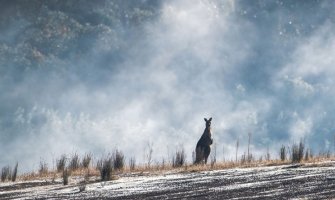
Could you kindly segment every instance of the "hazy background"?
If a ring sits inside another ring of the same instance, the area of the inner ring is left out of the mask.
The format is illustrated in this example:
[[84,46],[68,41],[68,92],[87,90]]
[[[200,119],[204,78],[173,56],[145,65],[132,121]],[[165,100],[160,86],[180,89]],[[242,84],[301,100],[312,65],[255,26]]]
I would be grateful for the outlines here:
[[253,1],[185,0],[166,1],[144,0],[114,1],[100,0],[96,1],[84,0],[0,0],[0,166],[19,162],[21,171],[37,169],[41,159],[50,163],[61,154],[92,152],[97,158],[117,148],[122,150],[127,158],[135,156],[138,162],[144,158],[148,143],[152,144],[154,160],[158,162],[172,154],[177,147],[183,146],[187,154],[187,160],[191,163],[193,150],[205,127],[204,117],[213,117],[212,129],[218,160],[235,158],[235,141],[240,140],[240,154],[246,151],[248,131],[252,134],[252,152],[258,156],[265,155],[268,147],[274,157],[278,156],[280,144],[288,145],[302,138],[315,153],[334,149],[335,122],[335,106],[333,102],[335,95],[335,35],[335,5],[332,0],[279,1],[257,0]]

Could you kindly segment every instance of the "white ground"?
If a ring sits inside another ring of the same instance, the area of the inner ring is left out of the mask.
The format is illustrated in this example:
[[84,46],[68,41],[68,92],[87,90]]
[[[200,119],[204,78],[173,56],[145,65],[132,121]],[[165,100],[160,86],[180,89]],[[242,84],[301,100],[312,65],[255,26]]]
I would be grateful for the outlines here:
[[205,198],[210,199],[299,199],[324,199],[335,198],[335,167],[335,163],[329,162],[317,167],[309,166],[301,166],[296,168],[292,168],[288,165],[272,167],[242,168],[199,172],[170,172],[158,175],[128,174],[120,175],[119,179],[107,182],[95,182],[86,184],[85,190],[80,192],[82,177],[71,177],[69,186],[62,186],[62,179],[57,179],[52,183],[52,179],[28,181],[22,181],[14,183],[0,183],[0,199],[165,199],[180,198],[201,199]]

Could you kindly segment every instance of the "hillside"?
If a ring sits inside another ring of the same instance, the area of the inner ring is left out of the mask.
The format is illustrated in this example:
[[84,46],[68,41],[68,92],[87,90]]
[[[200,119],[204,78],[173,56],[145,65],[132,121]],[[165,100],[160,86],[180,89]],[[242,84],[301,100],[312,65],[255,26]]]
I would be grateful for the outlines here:
[[69,186],[63,186],[61,179],[56,179],[48,178],[36,180],[22,181],[15,183],[0,183],[0,198],[3,199],[179,199],[183,198],[192,199],[284,199],[292,198],[317,199],[327,199],[335,197],[335,177],[335,161],[328,161],[317,163],[309,164],[270,166],[204,171],[179,171],[157,172],[125,173],[119,174],[117,179],[109,182],[98,182],[96,177],[91,177],[90,182],[84,185],[80,183],[84,177],[71,177]]

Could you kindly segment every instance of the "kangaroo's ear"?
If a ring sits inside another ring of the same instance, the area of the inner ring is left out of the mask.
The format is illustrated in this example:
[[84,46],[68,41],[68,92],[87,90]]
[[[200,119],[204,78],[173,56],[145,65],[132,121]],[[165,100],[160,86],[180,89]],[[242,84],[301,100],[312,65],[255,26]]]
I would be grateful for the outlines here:
[[205,118],[204,119],[207,123],[207,119]]
[[209,120],[210,122],[212,120],[212,116]]

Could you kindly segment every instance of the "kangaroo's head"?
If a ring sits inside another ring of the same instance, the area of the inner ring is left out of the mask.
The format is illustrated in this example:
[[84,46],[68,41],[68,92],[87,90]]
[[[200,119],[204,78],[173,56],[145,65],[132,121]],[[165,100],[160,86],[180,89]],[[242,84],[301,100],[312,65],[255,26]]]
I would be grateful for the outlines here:
[[209,129],[211,128],[211,123],[212,117],[207,120],[205,117],[204,119],[206,123],[206,128]]

